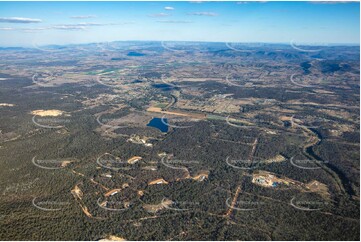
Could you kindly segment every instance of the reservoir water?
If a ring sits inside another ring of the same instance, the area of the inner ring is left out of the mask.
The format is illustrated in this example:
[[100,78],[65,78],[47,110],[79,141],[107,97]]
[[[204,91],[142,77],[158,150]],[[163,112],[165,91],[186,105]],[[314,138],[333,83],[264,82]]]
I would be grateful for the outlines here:
[[163,123],[161,118],[153,118],[147,125],[147,126],[152,127],[154,127],[158,129],[162,132],[168,132],[168,125],[164,124],[167,123],[167,119],[163,119],[165,123]]

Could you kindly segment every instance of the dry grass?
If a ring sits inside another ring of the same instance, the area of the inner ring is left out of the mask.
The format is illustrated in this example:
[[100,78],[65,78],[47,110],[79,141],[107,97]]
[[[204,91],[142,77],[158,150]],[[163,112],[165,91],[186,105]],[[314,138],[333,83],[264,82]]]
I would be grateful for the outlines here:
[[54,110],[35,110],[31,112],[31,114],[43,117],[48,116],[57,117],[55,116],[60,116],[64,114],[64,111],[58,110],[52,109]]

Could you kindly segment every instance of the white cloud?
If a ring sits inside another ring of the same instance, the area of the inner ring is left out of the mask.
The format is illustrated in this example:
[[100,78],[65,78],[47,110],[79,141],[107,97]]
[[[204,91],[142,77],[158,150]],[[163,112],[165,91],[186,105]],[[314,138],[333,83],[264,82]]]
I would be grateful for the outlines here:
[[32,33],[40,31],[51,30],[85,30],[86,28],[85,26],[79,25],[70,25],[65,24],[61,25],[56,25],[44,27],[36,28],[21,28],[15,29],[13,30],[18,30],[23,31],[28,33]]
[[49,28],[53,29],[66,30],[85,30],[86,28],[85,26],[79,25],[56,25]]
[[85,22],[81,22],[83,23],[71,24],[61,24],[31,28],[18,28],[4,27],[0,27],[0,31],[21,31],[27,33],[36,33],[40,31],[54,30],[75,31],[81,31],[89,29],[89,27],[107,26],[131,24],[134,24],[134,22],[111,23],[103,23]]
[[74,24],[70,24],[54,25],[49,27],[48,29],[53,29],[70,30],[84,30],[91,26],[106,26],[115,25],[119,25],[121,24],[111,23],[96,23],[88,22],[84,22],[82,23]]
[[13,23],[39,23],[43,21],[40,19],[35,19],[19,17],[2,17],[1,19],[0,17],[0,22]]
[[169,11],[174,10],[174,7],[167,6],[163,8],[166,10],[171,10]]
[[89,29],[89,27],[107,26],[118,25],[131,24],[134,22],[114,23],[98,23],[86,22],[82,22],[84,23],[70,24],[61,24],[48,26],[36,28],[23,28],[11,29],[14,30],[20,30],[26,32],[34,32],[48,30],[63,30],[76,31],[80,31]]
[[22,31],[26,33],[38,33],[40,31],[47,30],[51,28],[49,27],[42,27],[38,28],[27,28],[15,29],[13,30],[18,30]]

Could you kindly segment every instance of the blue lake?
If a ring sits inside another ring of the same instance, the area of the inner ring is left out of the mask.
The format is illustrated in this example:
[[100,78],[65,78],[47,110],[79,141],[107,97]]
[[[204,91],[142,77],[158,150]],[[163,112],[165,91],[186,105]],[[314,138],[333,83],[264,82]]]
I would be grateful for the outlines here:
[[[147,126],[152,127],[154,127],[158,129],[162,132],[168,132],[168,125],[167,125],[163,123],[161,118],[153,118],[147,125]],[[167,123],[167,119],[164,118],[163,120],[166,124]]]

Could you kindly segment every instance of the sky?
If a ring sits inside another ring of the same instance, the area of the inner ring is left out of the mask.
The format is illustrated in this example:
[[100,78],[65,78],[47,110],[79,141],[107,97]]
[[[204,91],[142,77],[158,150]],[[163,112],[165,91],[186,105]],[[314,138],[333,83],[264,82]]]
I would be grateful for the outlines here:
[[360,44],[360,7],[359,2],[338,3],[326,2],[0,2],[0,46],[22,46],[26,47],[36,45],[90,43],[114,41],[139,40],[174,41],[250,42],[281,43],[318,44]]

